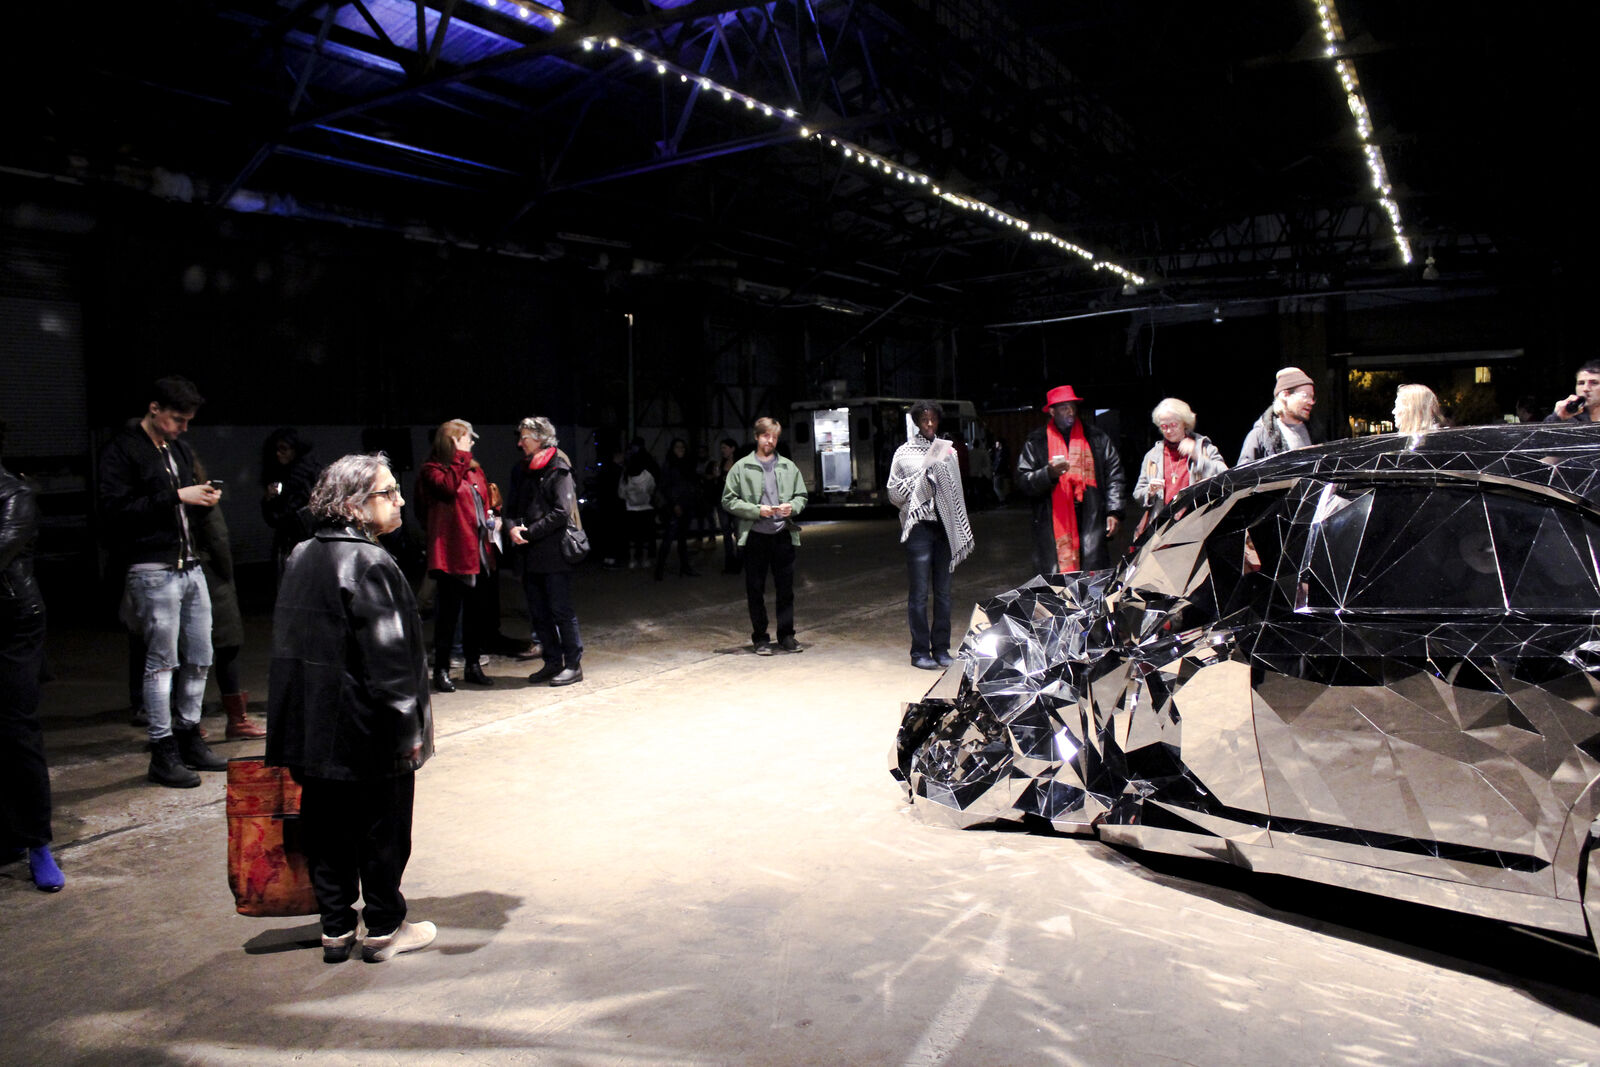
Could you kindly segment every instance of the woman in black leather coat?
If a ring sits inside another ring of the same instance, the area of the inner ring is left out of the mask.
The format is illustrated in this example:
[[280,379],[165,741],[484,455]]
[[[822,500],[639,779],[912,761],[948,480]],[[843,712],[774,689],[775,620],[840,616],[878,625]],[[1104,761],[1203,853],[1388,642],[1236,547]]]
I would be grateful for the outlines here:
[[510,537],[523,556],[523,583],[528,606],[544,659],[544,667],[528,677],[530,682],[560,687],[583,680],[581,665],[582,646],[572,595],[572,580],[575,569],[561,554],[561,543],[566,527],[579,513],[569,460],[557,447],[558,441],[553,424],[547,418],[535,417],[524,421],[533,437],[527,462],[527,474]]
[[40,696],[39,677],[45,638],[45,606],[33,575],[33,555],[39,519],[33,493],[20,479],[0,465],[0,800],[0,862],[14,862],[26,848],[34,886],[45,892],[59,891],[65,882],[48,846],[52,839],[50,786],[37,710]]
[[[400,883],[410,852],[415,773],[433,751],[427,660],[414,594],[395,561],[375,540],[399,526],[403,497],[384,456],[379,454],[342,456],[321,473],[308,505],[319,524],[312,537],[295,548],[286,564],[275,611],[268,717],[267,764],[288,767],[302,787],[301,822],[309,868],[321,913],[324,959],[337,963],[348,957],[358,933],[354,905],[359,890],[366,900],[364,956],[370,963],[431,944],[436,930],[431,922],[409,923]],[[342,661],[328,650],[343,650]]]

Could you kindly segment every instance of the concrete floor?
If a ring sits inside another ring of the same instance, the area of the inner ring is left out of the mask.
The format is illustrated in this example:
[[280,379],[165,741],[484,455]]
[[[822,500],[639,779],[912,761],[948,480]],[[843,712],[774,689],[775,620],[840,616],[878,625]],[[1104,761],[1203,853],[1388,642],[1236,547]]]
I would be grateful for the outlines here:
[[[313,920],[238,917],[226,885],[222,775],[189,792],[147,786],[139,732],[125,724],[118,633],[56,630],[45,704],[65,892],[37,894],[23,866],[0,868],[0,1063],[103,1063],[377,1063],[706,1064],[1600,1063],[1600,965],[1584,946],[1516,928],[1198,863],[1138,859],[1089,840],[928,827],[913,819],[885,768],[901,701],[919,696],[936,677],[907,664],[902,559],[889,519],[812,525],[801,552],[798,621],[804,654],[751,657],[740,579],[715,574],[654,584],[644,572],[584,573],[579,584],[588,681],[563,691],[525,686],[526,665],[495,661],[496,688],[436,697],[438,756],[419,774],[414,852],[405,884],[413,916],[440,924],[436,947],[380,965],[322,965]],[[974,600],[1025,579],[1025,514],[1010,510],[976,516],[979,552],[956,573],[958,629]],[[245,678],[264,697],[267,619],[251,619]]]

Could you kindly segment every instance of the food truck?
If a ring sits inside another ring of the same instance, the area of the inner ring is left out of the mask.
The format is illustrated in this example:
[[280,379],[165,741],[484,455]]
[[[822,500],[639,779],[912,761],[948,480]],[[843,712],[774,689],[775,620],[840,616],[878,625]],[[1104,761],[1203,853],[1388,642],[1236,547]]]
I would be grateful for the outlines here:
[[[882,397],[857,397],[794,403],[785,433],[792,459],[803,474],[811,505],[889,506],[886,485],[894,452],[907,438],[907,416],[915,399]],[[939,436],[962,439],[968,453],[966,478],[989,478],[988,438],[971,402],[938,399],[943,412]]]

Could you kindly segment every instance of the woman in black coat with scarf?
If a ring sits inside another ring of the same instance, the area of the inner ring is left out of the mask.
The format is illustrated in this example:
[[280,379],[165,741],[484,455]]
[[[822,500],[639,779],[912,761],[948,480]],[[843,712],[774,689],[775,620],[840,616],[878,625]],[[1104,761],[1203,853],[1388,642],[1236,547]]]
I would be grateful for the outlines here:
[[533,417],[522,422],[532,436],[526,466],[526,475],[517,501],[517,523],[508,533],[523,554],[523,582],[529,610],[544,659],[544,666],[529,677],[529,682],[559,687],[582,681],[581,657],[583,651],[572,595],[573,566],[561,553],[562,536],[569,523],[579,524],[578,507],[570,462],[559,450],[554,425],[545,417]]

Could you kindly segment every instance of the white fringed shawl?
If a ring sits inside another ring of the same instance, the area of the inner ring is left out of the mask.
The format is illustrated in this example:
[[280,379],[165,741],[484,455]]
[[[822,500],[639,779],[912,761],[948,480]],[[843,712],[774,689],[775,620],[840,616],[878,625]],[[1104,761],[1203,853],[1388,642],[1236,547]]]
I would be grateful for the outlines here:
[[968,519],[956,452],[933,464],[928,464],[927,457],[933,442],[913,430],[905,444],[898,448],[893,458],[887,487],[894,502],[901,508],[902,544],[916,523],[936,519],[941,522],[951,549],[950,571],[969,556],[974,546],[974,538]]

